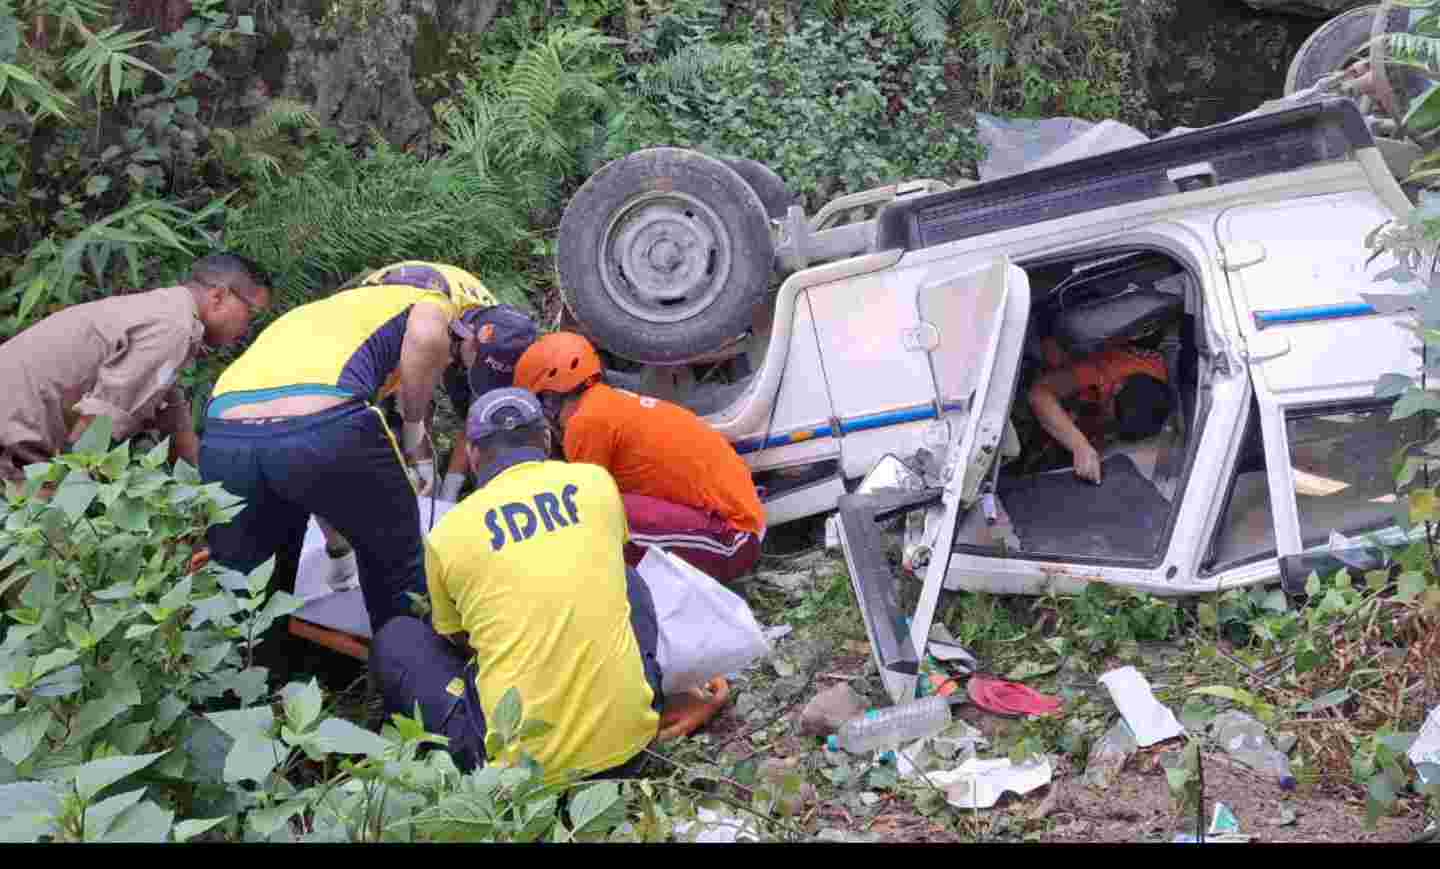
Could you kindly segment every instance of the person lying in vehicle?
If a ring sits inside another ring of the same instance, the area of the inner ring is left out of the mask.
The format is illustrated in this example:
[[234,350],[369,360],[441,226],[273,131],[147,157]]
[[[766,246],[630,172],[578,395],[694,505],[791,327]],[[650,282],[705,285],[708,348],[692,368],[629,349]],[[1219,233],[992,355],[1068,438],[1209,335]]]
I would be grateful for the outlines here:
[[1159,434],[1171,412],[1172,404],[1164,358],[1158,352],[1130,343],[1118,343],[1073,361],[1049,338],[1043,350],[1052,367],[1032,384],[1028,392],[1028,404],[1041,428],[1060,446],[1069,452],[1076,477],[1098,484],[1102,483],[1100,452],[1110,438],[1134,442]]

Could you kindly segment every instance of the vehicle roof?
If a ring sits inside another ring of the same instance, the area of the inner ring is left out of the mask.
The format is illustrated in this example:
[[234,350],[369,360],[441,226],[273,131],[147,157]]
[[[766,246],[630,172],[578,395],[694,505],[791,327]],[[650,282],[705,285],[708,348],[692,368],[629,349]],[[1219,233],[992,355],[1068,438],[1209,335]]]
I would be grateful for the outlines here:
[[1374,141],[1357,107],[1349,99],[1333,98],[1267,112],[1101,154],[949,191],[900,199],[887,206],[879,215],[874,250],[918,250],[995,232],[1181,192],[1166,171],[1203,162],[1211,163],[1220,186],[1261,176],[1285,172],[1349,156],[1354,149],[1374,146]]

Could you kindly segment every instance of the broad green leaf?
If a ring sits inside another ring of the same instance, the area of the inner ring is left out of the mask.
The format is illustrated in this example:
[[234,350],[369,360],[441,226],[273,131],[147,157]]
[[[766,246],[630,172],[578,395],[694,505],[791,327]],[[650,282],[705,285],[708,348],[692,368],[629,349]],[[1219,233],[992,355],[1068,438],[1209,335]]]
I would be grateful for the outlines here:
[[127,629],[123,637],[126,640],[130,640],[142,638],[150,634],[159,629],[160,624],[152,624],[148,625],[133,625]]
[[226,756],[224,774],[225,782],[238,782],[248,780],[263,783],[273,770],[287,758],[289,750],[283,742],[266,737],[252,736],[237,738]]
[[493,727],[506,739],[512,738],[522,720],[523,710],[522,700],[517,689],[511,686],[504,694],[495,709]]
[[619,787],[613,782],[601,782],[587,787],[575,794],[570,805],[570,813],[573,823],[572,829],[574,833],[587,832],[587,826],[599,818],[619,800]]
[[305,800],[288,801],[277,806],[252,811],[247,814],[247,822],[251,829],[261,837],[269,837],[284,827],[290,819],[304,810],[306,806]]
[[1054,672],[1058,667],[1058,662],[1046,664],[1026,659],[1013,668],[1006,678],[1013,681],[1021,681]]
[[267,587],[275,567],[275,557],[273,556],[255,568],[246,575],[246,584],[251,594],[257,596],[264,592]]
[[101,465],[101,469],[105,476],[113,480],[119,477],[130,464],[130,441],[125,440],[113,449],[109,451]]
[[267,705],[262,707],[207,713],[205,717],[234,739],[250,737],[268,737],[274,723],[273,713]]
[[254,35],[255,31],[255,24],[253,16],[246,15],[237,16],[236,30],[243,35]]
[[317,679],[312,678],[311,682],[292,687],[284,703],[286,718],[290,726],[298,733],[303,733],[320,715],[323,705],[323,699]]
[[174,811],[164,809],[149,800],[125,810],[111,825],[103,841],[108,842],[153,843],[166,842],[169,836],[174,817]]
[[193,819],[182,821],[175,825],[172,831],[172,835],[176,842],[184,842],[204,833],[228,819],[226,816],[207,819]]
[[84,815],[84,829],[83,842],[103,842],[105,834],[120,814],[140,801],[145,793],[145,788],[141,787],[108,798],[86,808]]
[[84,685],[84,673],[80,665],[71,665],[54,672],[35,683],[31,690],[34,697],[63,697],[79,692]]
[[121,530],[137,533],[144,533],[150,531],[151,508],[142,500],[122,495],[108,510],[107,515]]
[[61,510],[71,522],[75,522],[86,512],[98,493],[99,485],[82,471],[72,471],[62,482],[49,503]]
[[186,576],[174,585],[158,602],[161,607],[174,611],[188,603],[192,585],[192,577]]
[[1185,785],[1190,780],[1191,774],[1189,770],[1181,768],[1166,768],[1165,771],[1168,787],[1172,794],[1178,794],[1183,793]]
[[391,747],[390,743],[374,732],[360,727],[344,719],[331,717],[323,720],[315,730],[314,739],[315,745],[325,752],[341,754],[360,754],[381,759]]
[[81,766],[76,774],[76,788],[82,799],[89,800],[105,788],[152,764],[166,752],[162,751],[148,754],[115,756],[93,761]]
[[1257,699],[1249,692],[1244,690],[1222,685],[1213,685],[1194,689],[1189,694],[1194,695],[1214,696],[1230,700],[1248,707],[1256,705]]
[[99,457],[109,453],[113,430],[113,423],[110,417],[106,415],[96,417],[77,441],[72,449],[73,453],[90,455]]
[[98,731],[132,706],[122,698],[118,698],[113,695],[104,695],[85,704],[72,723],[69,739],[73,741],[83,739]]
[[51,711],[48,707],[32,708],[19,713],[14,726],[0,738],[0,755],[16,766],[23,764],[36,750],[44,740],[45,734],[53,719]]
[[1309,701],[1302,702],[1296,706],[1296,712],[1313,712],[1342,704],[1350,698],[1351,692],[1347,689],[1342,688],[1333,690]]
[[1427,584],[1425,575],[1417,571],[1410,571],[1400,574],[1397,580],[1397,596],[1400,601],[1412,601],[1426,590]]
[[63,648],[42,655],[36,660],[32,672],[32,678],[37,678],[73,662],[79,658],[80,653],[73,649]]
[[222,642],[203,649],[195,654],[193,660],[193,666],[197,672],[208,673],[220,665],[233,646],[231,642]]
[[1440,125],[1440,86],[1432,85],[1421,97],[1417,99],[1405,115],[1403,123],[1406,128],[1413,133],[1422,133],[1433,129]]
[[1207,602],[1199,602],[1196,607],[1197,615],[1197,619],[1201,627],[1206,628],[1215,628],[1218,623],[1218,619],[1216,609],[1214,605]]
[[54,784],[49,782],[18,782],[0,786],[0,842],[11,843],[28,843],[38,841],[42,836],[53,835],[57,830],[54,820],[61,810],[60,792]]
[[1380,377],[1375,388],[1375,397],[1387,398],[1399,395],[1409,388],[1414,381],[1411,377],[1396,373],[1387,373]]

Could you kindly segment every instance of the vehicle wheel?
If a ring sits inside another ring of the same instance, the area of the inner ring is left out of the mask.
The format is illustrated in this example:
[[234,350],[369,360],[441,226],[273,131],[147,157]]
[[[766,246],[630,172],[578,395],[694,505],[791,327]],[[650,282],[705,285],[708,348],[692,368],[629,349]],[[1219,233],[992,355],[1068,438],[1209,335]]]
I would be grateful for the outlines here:
[[721,160],[744,179],[759,197],[768,216],[773,219],[780,219],[784,217],[790,205],[795,202],[796,196],[788,189],[784,180],[775,172],[764,164],[750,159],[720,155]]
[[[1375,15],[1381,4],[1372,4],[1352,9],[1323,23],[1299,48],[1288,69],[1284,90],[1286,96],[1313,86],[1322,76],[1341,69],[1357,58],[1357,53],[1369,43]],[[1393,4],[1385,20],[1385,32],[1407,32],[1409,10]],[[1405,76],[1405,88],[1412,98],[1422,92],[1426,84],[1423,77],[1411,74]]]
[[598,345],[623,358],[650,364],[678,364],[717,349],[750,327],[753,309],[768,289],[774,258],[773,242],[763,202],[746,181],[721,160],[682,148],[657,148],[638,151],[606,165],[587,180],[567,205],[559,229],[556,261],[562,296],[576,319]]

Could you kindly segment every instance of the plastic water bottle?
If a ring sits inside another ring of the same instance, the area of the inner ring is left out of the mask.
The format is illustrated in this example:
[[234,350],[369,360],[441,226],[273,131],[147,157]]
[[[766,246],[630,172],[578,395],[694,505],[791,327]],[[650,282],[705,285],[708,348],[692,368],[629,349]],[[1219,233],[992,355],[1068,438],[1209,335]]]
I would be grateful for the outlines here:
[[1293,790],[1296,786],[1296,780],[1292,772],[1288,757],[1273,746],[1267,736],[1263,725],[1246,715],[1232,712],[1216,718],[1212,725],[1219,744],[1234,760],[1258,772],[1273,776],[1284,790]]
[[873,750],[889,748],[937,734],[950,723],[950,698],[937,695],[882,709],[871,709],[862,715],[846,722],[827,741],[827,748],[832,751],[842,749],[852,754],[862,754]]

